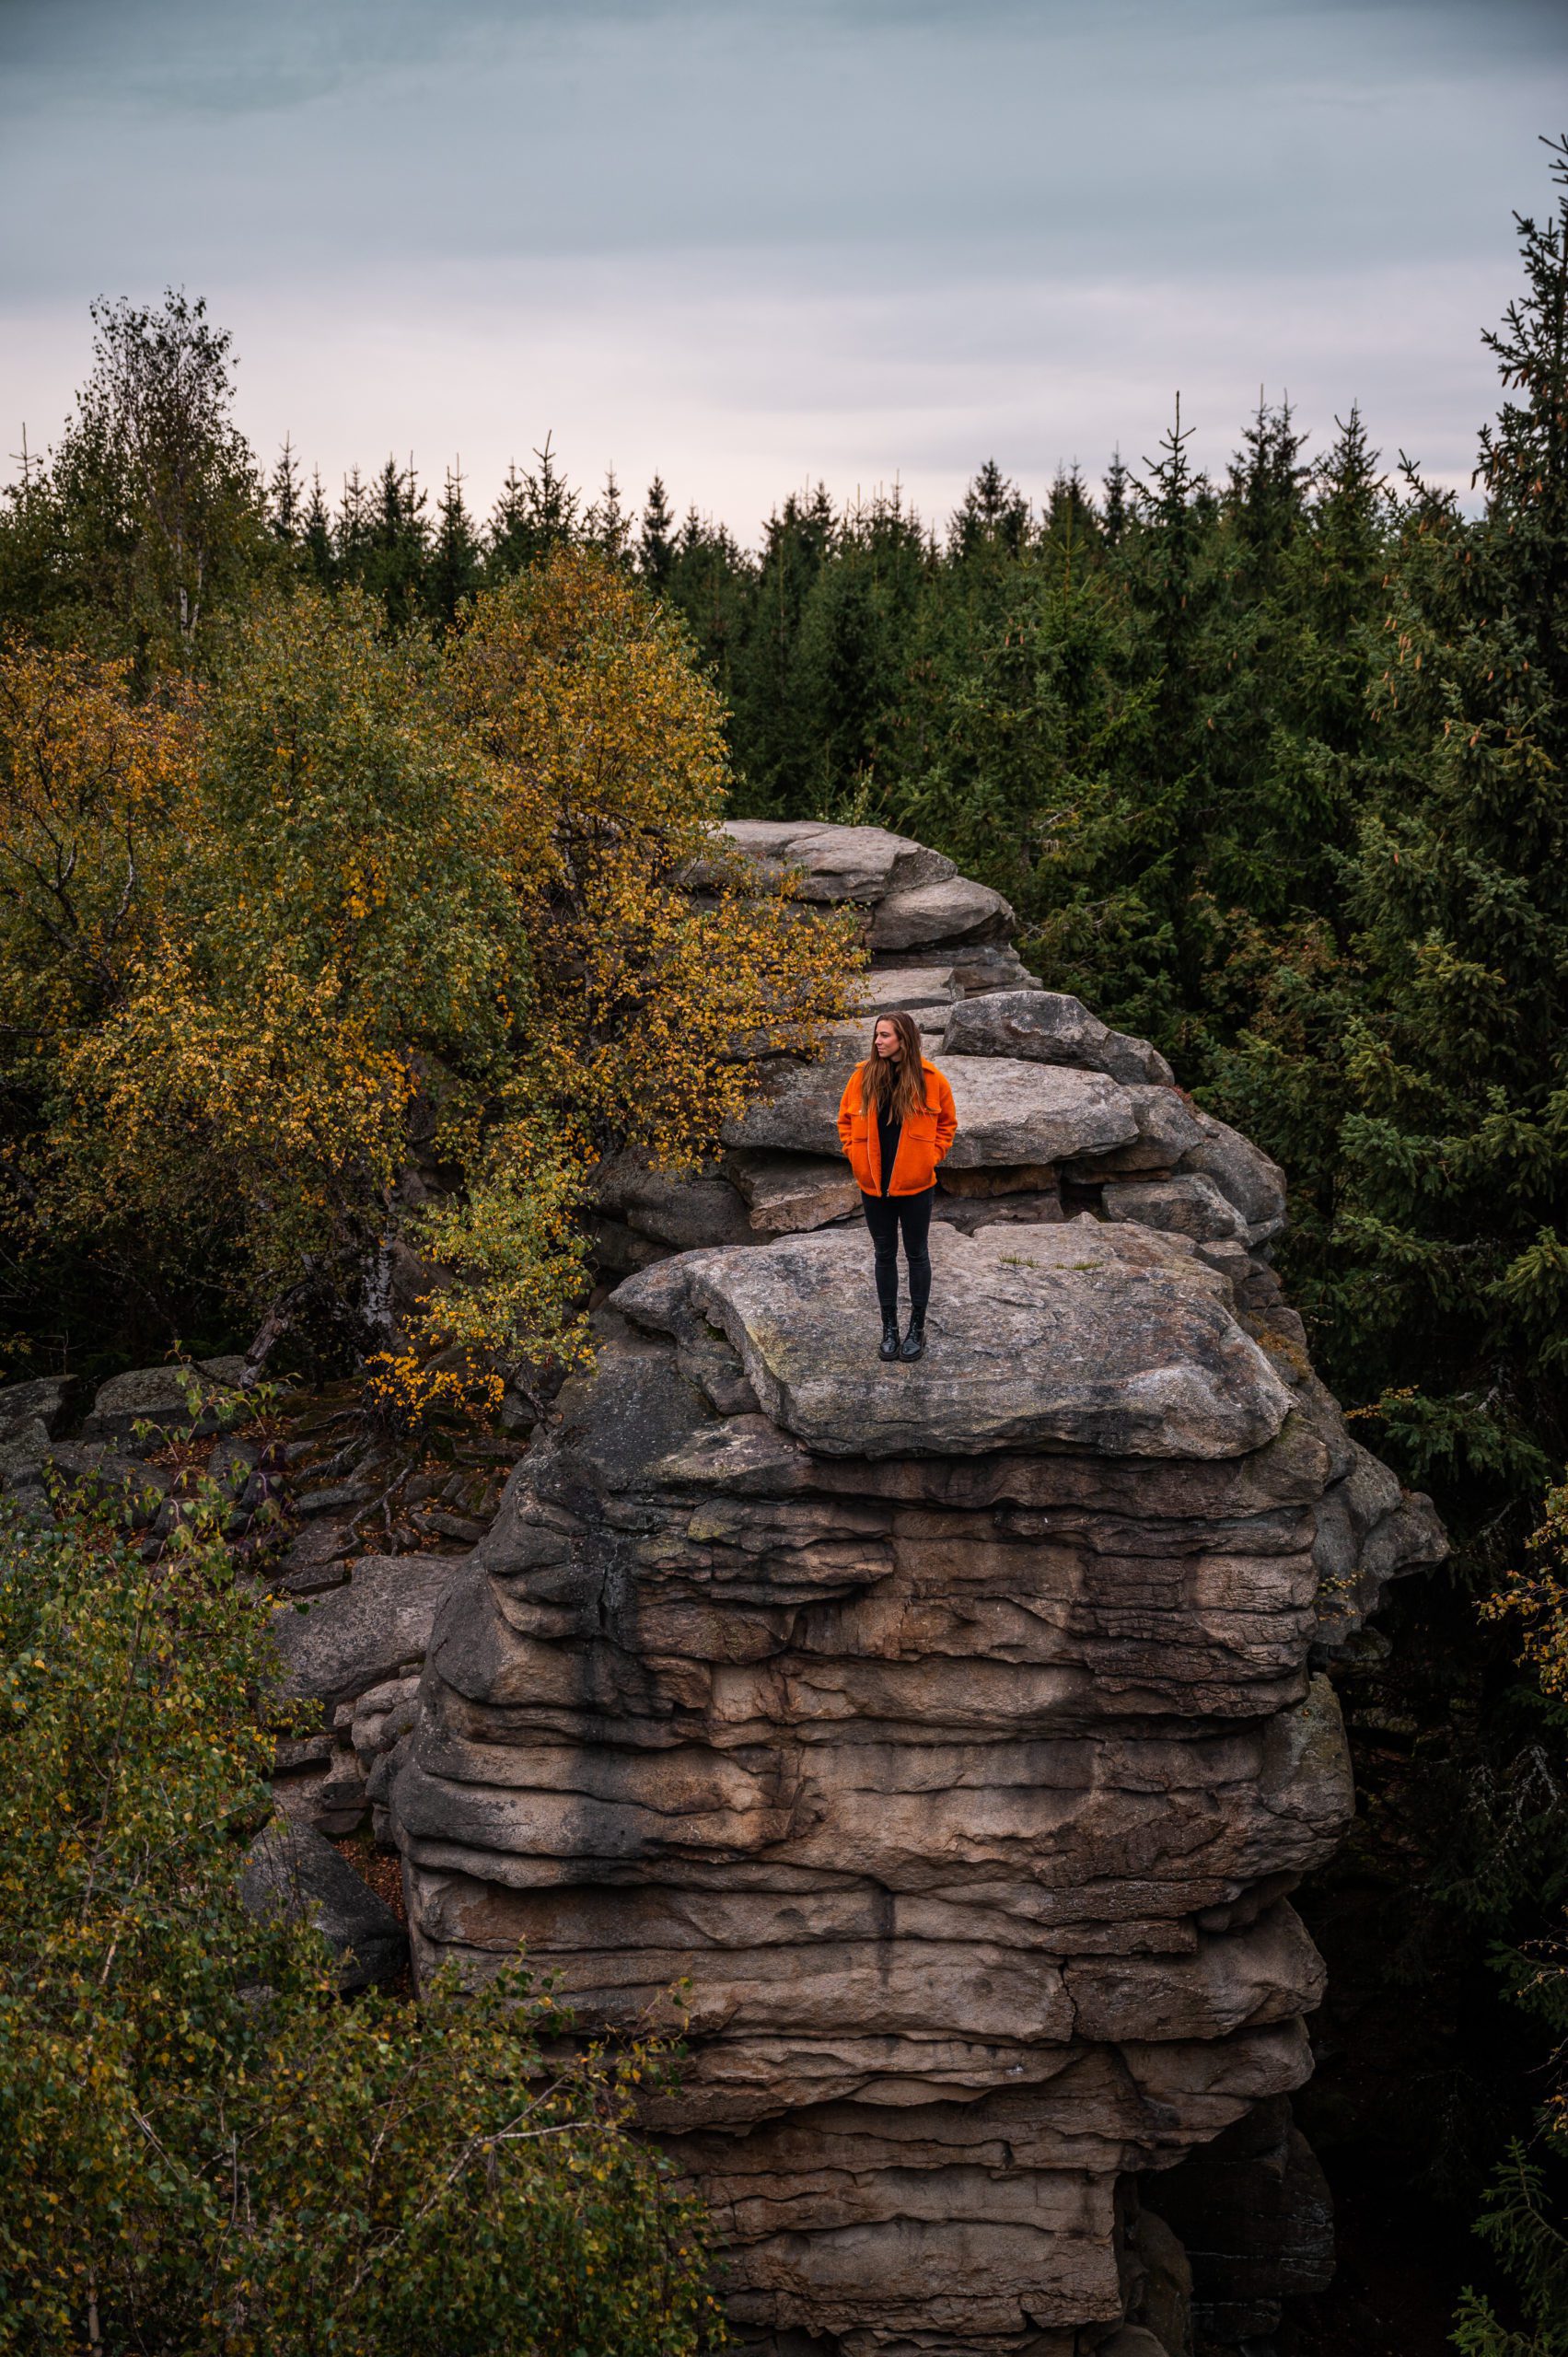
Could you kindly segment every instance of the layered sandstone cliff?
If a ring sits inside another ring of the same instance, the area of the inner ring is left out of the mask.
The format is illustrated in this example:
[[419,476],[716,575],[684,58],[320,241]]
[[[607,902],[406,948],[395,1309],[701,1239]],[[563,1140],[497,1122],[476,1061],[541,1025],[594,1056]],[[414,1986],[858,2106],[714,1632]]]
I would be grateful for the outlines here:
[[[1151,2243],[1135,2189],[1300,2084],[1322,1968],[1287,1894],[1342,1835],[1353,1798],[1332,1686],[1317,1673],[1390,1576],[1442,1552],[1431,1510],[1348,1438],[1267,1260],[1285,1208],[1274,1166],[1180,1095],[1157,1053],[1031,982],[1010,948],[1006,905],[920,846],[870,829],[737,827],[752,853],[802,865],[807,897],[862,904],[874,960],[865,1004],[911,1006],[953,1085],[961,1124],[932,1234],[935,1283],[924,1362],[882,1366],[856,1195],[836,1159],[832,1114],[864,1025],[816,1066],[780,1066],[713,1171],[683,1183],[631,1166],[603,1174],[600,1249],[621,1281],[598,1314],[599,1356],[511,1477],[489,1535],[437,1579],[430,1647],[415,1693],[410,1640],[361,1646],[390,1702],[366,1745],[370,1798],[401,1851],[417,1968],[486,1968],[523,1945],[591,2023],[687,2020],[691,2061],[649,2122],[705,2189],[727,2251],[726,2297],[738,2338],[779,2352],[1066,2352],[1161,2346],[1125,2330]],[[330,1599],[352,1635],[379,1571]]]

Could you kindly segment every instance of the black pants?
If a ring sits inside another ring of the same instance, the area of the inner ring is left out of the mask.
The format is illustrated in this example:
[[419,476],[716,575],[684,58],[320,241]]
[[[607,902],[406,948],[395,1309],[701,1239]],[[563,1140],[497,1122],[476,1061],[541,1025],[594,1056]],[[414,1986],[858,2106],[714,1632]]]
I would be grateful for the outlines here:
[[901,1226],[912,1308],[923,1312],[930,1299],[931,1271],[928,1239],[935,1186],[915,1195],[876,1197],[862,1190],[863,1210],[874,1241],[876,1290],[884,1317],[896,1317],[898,1305],[898,1243]]

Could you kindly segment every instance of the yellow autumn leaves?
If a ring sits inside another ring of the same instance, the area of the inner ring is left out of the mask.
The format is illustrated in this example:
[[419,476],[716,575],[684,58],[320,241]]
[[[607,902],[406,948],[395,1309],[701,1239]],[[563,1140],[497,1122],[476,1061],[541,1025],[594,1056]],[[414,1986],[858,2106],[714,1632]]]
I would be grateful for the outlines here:
[[1,1218],[11,1254],[89,1253],[107,1282],[172,1285],[198,1262],[248,1316],[292,1297],[302,1318],[361,1323],[389,1230],[423,1202],[424,1247],[463,1280],[435,1301],[428,1341],[506,1355],[561,1330],[579,1293],[576,1202],[595,1155],[628,1142],[671,1164],[700,1158],[745,1097],[761,1051],[806,1046],[842,1007],[850,940],[726,856],[714,825],[726,785],[720,709],[673,621],[597,555],[568,551],[481,600],[457,636],[389,635],[369,602],[300,593],[260,606],[230,632],[212,683],[135,703],[122,671],[14,644],[0,661],[0,1076],[12,1113]]

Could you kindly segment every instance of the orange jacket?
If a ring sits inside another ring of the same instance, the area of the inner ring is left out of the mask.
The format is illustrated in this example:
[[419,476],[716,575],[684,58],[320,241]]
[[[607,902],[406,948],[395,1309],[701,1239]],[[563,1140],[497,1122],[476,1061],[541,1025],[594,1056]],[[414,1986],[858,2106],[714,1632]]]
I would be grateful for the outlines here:
[[[936,1168],[952,1145],[958,1124],[952,1089],[938,1069],[922,1058],[928,1109],[910,1113],[903,1121],[888,1193],[895,1197],[922,1193],[934,1184]],[[841,1143],[862,1191],[879,1197],[882,1190],[878,1125],[874,1112],[868,1115],[862,1106],[863,1062],[852,1074],[842,1097],[837,1120]]]

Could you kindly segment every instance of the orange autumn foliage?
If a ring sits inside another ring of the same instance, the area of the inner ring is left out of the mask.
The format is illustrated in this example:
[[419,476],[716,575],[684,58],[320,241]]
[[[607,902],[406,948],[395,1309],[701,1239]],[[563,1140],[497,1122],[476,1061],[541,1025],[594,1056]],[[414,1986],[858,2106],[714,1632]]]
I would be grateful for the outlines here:
[[[600,1144],[630,1137],[676,1165],[710,1152],[724,1120],[745,1104],[760,1051],[809,1046],[822,1019],[847,1013],[843,975],[857,961],[851,919],[803,919],[786,892],[759,889],[755,872],[714,838],[726,783],[722,707],[689,659],[682,627],[591,552],[573,549],[482,598],[454,651],[449,680],[458,710],[495,762],[505,854],[530,949],[539,1003],[533,1053],[545,1087]],[[684,888],[700,865],[701,894]]]
[[[364,1309],[378,1252],[400,1220],[453,1276],[428,1306],[427,1341],[503,1360],[567,1334],[579,1316],[583,1177],[597,1154],[630,1143],[677,1167],[701,1159],[753,1086],[761,1054],[806,1048],[837,1015],[854,951],[843,920],[817,918],[734,859],[715,828],[726,784],[719,706],[676,624],[602,558],[571,550],[482,600],[451,641],[389,633],[371,602],[304,592],[262,602],[230,632],[212,684],[138,704],[122,669],[12,645],[0,657],[0,1078],[13,1109],[0,1215],[6,1248],[26,1264],[66,1248],[89,1255],[108,1280],[148,1285],[199,1264],[248,1318],[290,1293],[316,1295],[342,1326]],[[434,1115],[425,1148],[448,1178],[422,1231],[397,1204],[415,1099]]]

